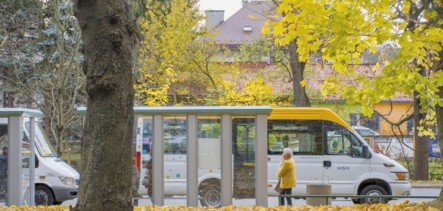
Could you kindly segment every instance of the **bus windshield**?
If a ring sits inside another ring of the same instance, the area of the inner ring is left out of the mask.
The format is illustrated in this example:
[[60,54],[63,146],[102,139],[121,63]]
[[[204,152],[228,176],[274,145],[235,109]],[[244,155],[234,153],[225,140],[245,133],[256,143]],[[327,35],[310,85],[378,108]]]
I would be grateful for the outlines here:
[[[58,157],[58,156],[52,146],[52,145],[47,142],[48,139],[47,138],[39,122],[36,122],[35,135],[35,143],[37,150],[42,157]],[[30,124],[28,121],[26,124],[27,131],[30,132]]]

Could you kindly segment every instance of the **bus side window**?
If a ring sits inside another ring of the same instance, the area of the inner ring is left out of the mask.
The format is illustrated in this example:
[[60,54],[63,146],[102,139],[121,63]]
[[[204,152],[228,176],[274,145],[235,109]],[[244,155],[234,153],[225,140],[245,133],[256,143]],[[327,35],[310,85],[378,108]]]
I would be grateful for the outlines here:
[[322,122],[317,120],[268,120],[268,153],[276,155],[282,153],[284,148],[291,148],[294,154],[307,155],[319,155],[323,154]]

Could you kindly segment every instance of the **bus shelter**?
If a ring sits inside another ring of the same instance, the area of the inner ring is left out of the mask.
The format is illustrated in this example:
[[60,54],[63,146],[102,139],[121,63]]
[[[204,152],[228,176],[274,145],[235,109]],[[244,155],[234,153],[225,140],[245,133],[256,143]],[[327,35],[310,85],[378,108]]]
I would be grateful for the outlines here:
[[[37,110],[18,108],[0,108],[0,144],[3,152],[0,157],[3,164],[2,169],[5,170],[0,177],[2,181],[0,181],[0,200],[3,200],[6,206],[11,206],[34,205],[34,192],[35,183],[34,179],[35,159],[35,124],[36,118],[42,116],[41,112]],[[25,137],[25,120],[28,122],[26,127],[29,132],[29,139]]]
[[[194,207],[198,206],[200,187],[202,175],[201,171],[212,173],[219,170],[221,206],[227,206],[232,205],[233,193],[237,192],[234,182],[243,178],[233,178],[235,174],[234,169],[237,162],[234,161],[234,155],[238,150],[233,143],[233,139],[237,136],[237,131],[233,135],[236,125],[241,125],[245,121],[253,123],[241,128],[241,132],[246,135],[242,143],[242,149],[247,149],[252,155],[244,154],[253,158],[250,162],[242,162],[241,167],[235,171],[247,169],[248,164],[254,167],[252,172],[246,172],[247,175],[253,175],[251,186],[256,189],[248,196],[256,198],[256,205],[267,206],[268,202],[267,169],[267,117],[271,111],[271,107],[265,106],[185,106],[183,107],[134,107],[134,113],[137,127],[136,134],[136,149],[143,148],[143,135],[146,130],[150,131],[150,143],[153,175],[152,188],[152,203],[160,206],[164,205],[165,187],[172,189],[180,189],[180,171],[169,174],[176,168],[180,168],[180,164],[175,163],[185,162],[186,186],[185,184],[187,205]],[[211,140],[208,135],[203,135],[205,124],[215,120],[219,123],[220,136],[213,150],[209,147],[203,149],[200,145],[207,144]],[[253,143],[248,139],[250,130],[255,132]],[[165,169],[165,162],[173,163],[169,167],[173,169]],[[181,136],[177,127],[185,127]],[[146,118],[149,122],[151,129],[146,128]],[[220,162],[211,164],[209,160],[217,160]],[[180,150],[180,143],[184,145],[185,150]],[[184,142],[180,142],[180,138],[183,137]],[[186,158],[180,159],[181,154]],[[173,132],[168,132],[170,127]],[[180,126],[180,122],[186,124]],[[203,156],[204,152],[209,156]],[[178,183],[176,188],[174,182]]]
[[[186,206],[197,207],[200,199],[201,206],[215,206],[210,204],[203,205],[201,200],[202,182],[207,175],[216,175],[221,194],[214,196],[220,202],[216,206],[229,206],[233,204],[234,194],[238,192],[235,183],[244,180],[248,182],[245,186],[252,187],[251,191],[244,196],[248,198],[255,198],[255,204],[261,206],[268,206],[267,135],[267,117],[273,109],[267,106],[166,106],[164,107],[134,107],[135,122],[134,135],[134,148],[137,166],[141,170],[141,175],[143,179],[146,163],[151,161],[152,181],[152,186],[147,189],[154,205],[163,206],[166,198],[176,194],[186,193]],[[235,158],[240,147],[244,152],[241,159]],[[237,146],[232,142],[237,136],[241,141],[241,146]],[[241,176],[235,177],[236,172],[243,172],[243,175],[248,175],[249,179]],[[86,112],[86,108],[79,108],[77,112],[82,113]]]

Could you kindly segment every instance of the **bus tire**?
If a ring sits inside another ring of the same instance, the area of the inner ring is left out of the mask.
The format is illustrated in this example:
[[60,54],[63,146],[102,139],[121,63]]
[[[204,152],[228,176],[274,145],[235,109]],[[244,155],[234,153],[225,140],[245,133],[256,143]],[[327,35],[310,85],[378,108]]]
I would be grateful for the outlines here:
[[[378,185],[368,185],[370,186],[366,186],[361,192],[361,195],[374,196],[378,196],[387,195],[387,191],[382,187]],[[389,199],[385,198],[361,198],[360,201],[360,203],[372,204],[383,203],[387,203]]]
[[202,206],[208,206],[217,207],[221,207],[221,193],[220,186],[216,184],[211,184],[206,186],[201,190],[200,195],[200,202]]
[[53,205],[54,201],[54,197],[51,190],[48,187],[44,186],[36,186],[35,191],[35,203],[37,206],[40,205],[45,205],[50,206],[48,205]]

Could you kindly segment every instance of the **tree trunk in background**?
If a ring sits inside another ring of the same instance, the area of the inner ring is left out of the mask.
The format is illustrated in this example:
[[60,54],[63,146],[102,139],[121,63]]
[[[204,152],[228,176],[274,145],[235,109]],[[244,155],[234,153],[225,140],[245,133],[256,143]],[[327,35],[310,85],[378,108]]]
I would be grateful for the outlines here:
[[3,92],[3,107],[10,107],[10,108],[14,107],[14,96],[13,92],[5,92],[7,91]]
[[418,93],[414,92],[414,111],[413,113],[415,126],[414,129],[415,151],[414,152],[414,165],[413,180],[428,180],[428,150],[429,146],[428,141],[428,136],[418,136],[418,125],[420,121],[425,118],[425,115],[420,112],[422,108],[419,103],[419,99],[416,99]]
[[[437,132],[436,136],[438,139],[439,146],[440,148],[440,157],[442,161],[443,159],[443,107],[437,105],[435,109],[436,109],[436,114],[437,128]],[[443,87],[440,87],[439,90],[439,96],[442,100],[443,98]],[[443,188],[442,188],[439,195],[439,198],[443,198]],[[443,65],[441,65],[439,69],[439,71],[442,71]],[[443,58],[443,50],[440,54],[442,56],[439,58]],[[443,163],[441,167],[443,170]],[[442,62],[441,60],[440,63]]]
[[[436,112],[437,132],[436,136],[438,139],[439,146],[440,150],[440,157],[443,162],[443,160],[443,107],[442,107],[437,104],[435,108]],[[437,71],[443,71],[443,59],[439,59],[441,60],[434,65],[437,67],[433,68]],[[443,87],[439,87],[439,91],[438,95],[440,99],[443,99]],[[443,16],[443,8],[439,7],[438,9],[440,16]],[[440,201],[443,197],[443,188],[442,188],[439,195]],[[443,51],[439,51],[439,58],[443,58]],[[443,169],[443,163],[442,164],[441,168]]]
[[[3,107],[10,107],[10,108],[14,107],[14,99],[15,101],[14,93],[10,91],[4,91],[3,94]],[[10,78],[12,75],[12,68],[10,67],[6,67],[4,71],[4,76],[8,78]]]
[[75,16],[79,19],[84,49],[84,71],[87,78],[87,93],[88,97],[87,110],[81,149],[81,180],[76,210],[132,210],[131,177],[132,166],[131,155],[131,144],[133,121],[133,104],[134,96],[132,70],[137,44],[135,22],[131,16],[131,12],[127,1],[111,0],[75,0]]
[[300,62],[298,53],[297,52],[297,45],[295,40],[290,43],[288,47],[289,49],[289,53],[290,65],[293,76],[293,84],[294,98],[293,105],[296,107],[307,107],[311,106],[309,100],[305,91],[305,87],[301,86],[300,82],[304,80],[303,76],[306,64],[305,62]]

